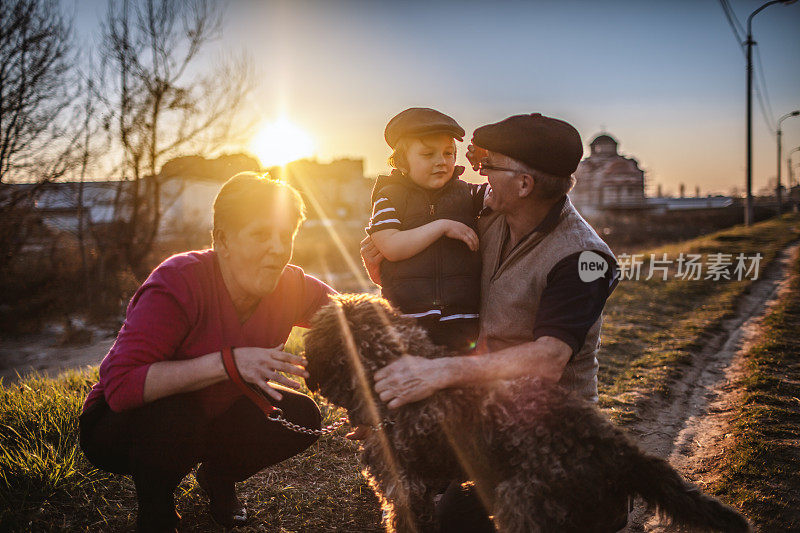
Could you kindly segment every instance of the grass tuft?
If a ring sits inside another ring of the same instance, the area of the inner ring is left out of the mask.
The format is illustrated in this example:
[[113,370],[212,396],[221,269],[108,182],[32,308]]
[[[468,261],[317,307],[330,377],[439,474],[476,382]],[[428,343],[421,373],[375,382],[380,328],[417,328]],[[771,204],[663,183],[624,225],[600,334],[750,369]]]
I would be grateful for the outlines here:
[[0,380],[0,529],[22,523],[49,503],[68,503],[77,495],[85,497],[96,489],[98,484],[108,480],[108,475],[91,467],[80,452],[77,436],[77,417],[85,397],[97,377],[97,369],[85,371],[70,371],[56,379],[34,374],[13,385],[3,386]]

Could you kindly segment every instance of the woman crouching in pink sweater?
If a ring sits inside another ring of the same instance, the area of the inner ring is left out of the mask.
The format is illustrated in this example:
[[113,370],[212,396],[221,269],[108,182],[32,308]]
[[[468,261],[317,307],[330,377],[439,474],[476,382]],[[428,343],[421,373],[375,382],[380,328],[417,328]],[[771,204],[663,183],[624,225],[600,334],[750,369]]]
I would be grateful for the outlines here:
[[211,516],[227,528],[246,522],[246,510],[236,497],[235,483],[308,448],[317,437],[290,431],[272,420],[228,378],[221,353],[231,348],[232,358],[243,380],[264,392],[288,420],[312,429],[320,428],[320,412],[313,399],[294,391],[300,385],[278,371],[305,378],[305,359],[281,350],[293,326],[306,326],[316,311],[327,302],[333,289],[290,263],[296,232],[305,215],[302,197],[290,186],[253,173],[240,173],[225,183],[214,202],[213,249],[173,255],[155,269],[134,295],[115,343],[100,365],[100,379],[87,396],[80,420],[80,444],[87,458],[101,470],[133,476],[138,500],[138,531],[175,531],[180,517],[175,510],[174,489],[198,462],[197,481],[209,494]]

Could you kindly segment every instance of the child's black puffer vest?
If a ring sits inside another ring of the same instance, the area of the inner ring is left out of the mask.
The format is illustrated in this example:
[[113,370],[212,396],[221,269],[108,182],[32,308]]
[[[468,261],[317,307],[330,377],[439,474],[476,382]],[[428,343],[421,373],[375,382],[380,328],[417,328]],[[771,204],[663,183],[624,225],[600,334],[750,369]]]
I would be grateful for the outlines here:
[[[480,302],[480,285],[481,263],[479,252],[471,252],[465,242],[447,237],[442,237],[430,246],[413,257],[395,262],[384,260],[381,264],[382,295],[405,314],[426,313],[433,310],[440,310],[442,317],[464,314],[478,314]],[[451,219],[465,224],[476,230],[474,201],[468,184],[457,177],[463,171],[463,167],[458,167],[454,177],[442,188],[435,190],[424,189],[396,170],[389,176],[380,176],[376,182],[372,196],[373,203],[383,195],[390,197],[397,211],[401,224],[401,231],[413,229],[438,219]]]

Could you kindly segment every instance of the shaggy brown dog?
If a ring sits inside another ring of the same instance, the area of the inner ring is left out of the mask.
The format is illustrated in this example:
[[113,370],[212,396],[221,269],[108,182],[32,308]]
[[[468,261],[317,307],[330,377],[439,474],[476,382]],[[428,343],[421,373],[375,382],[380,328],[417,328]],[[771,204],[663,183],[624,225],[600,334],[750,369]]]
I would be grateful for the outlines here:
[[428,399],[389,411],[373,390],[373,373],[406,353],[431,358],[446,355],[412,319],[404,318],[384,300],[370,295],[341,295],[317,314],[305,339],[309,388],[320,391],[330,402],[347,409],[351,423],[374,426],[370,436],[362,442],[361,457],[366,476],[382,503],[387,531],[426,531],[434,529],[433,495],[447,480],[472,479],[482,500],[492,512],[497,530],[503,532],[598,532],[598,524],[607,522],[607,509],[615,509],[630,496],[640,495],[650,506],[679,527],[730,532],[751,531],[747,521],[733,509],[704,494],[688,483],[664,460],[644,453],[588,402],[558,386],[533,377],[498,383],[492,387],[441,390]]

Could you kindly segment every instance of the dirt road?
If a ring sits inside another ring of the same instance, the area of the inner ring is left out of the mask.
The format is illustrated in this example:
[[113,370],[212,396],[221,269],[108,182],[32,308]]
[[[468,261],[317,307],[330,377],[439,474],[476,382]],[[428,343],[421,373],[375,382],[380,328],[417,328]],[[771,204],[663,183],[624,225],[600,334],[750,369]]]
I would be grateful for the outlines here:
[[[670,387],[669,398],[648,398],[638,413],[640,420],[628,427],[645,449],[669,460],[682,474],[702,488],[712,480],[708,465],[714,457],[724,452],[727,439],[731,437],[728,427],[737,392],[732,386],[741,370],[742,356],[758,337],[762,318],[788,287],[790,263],[799,251],[797,242],[782,251],[761,279],[754,282],[749,291],[739,303],[733,316],[723,322],[721,330],[708,339],[703,350],[697,353],[681,378]],[[638,501],[625,532],[661,532],[670,530],[645,511]]]

